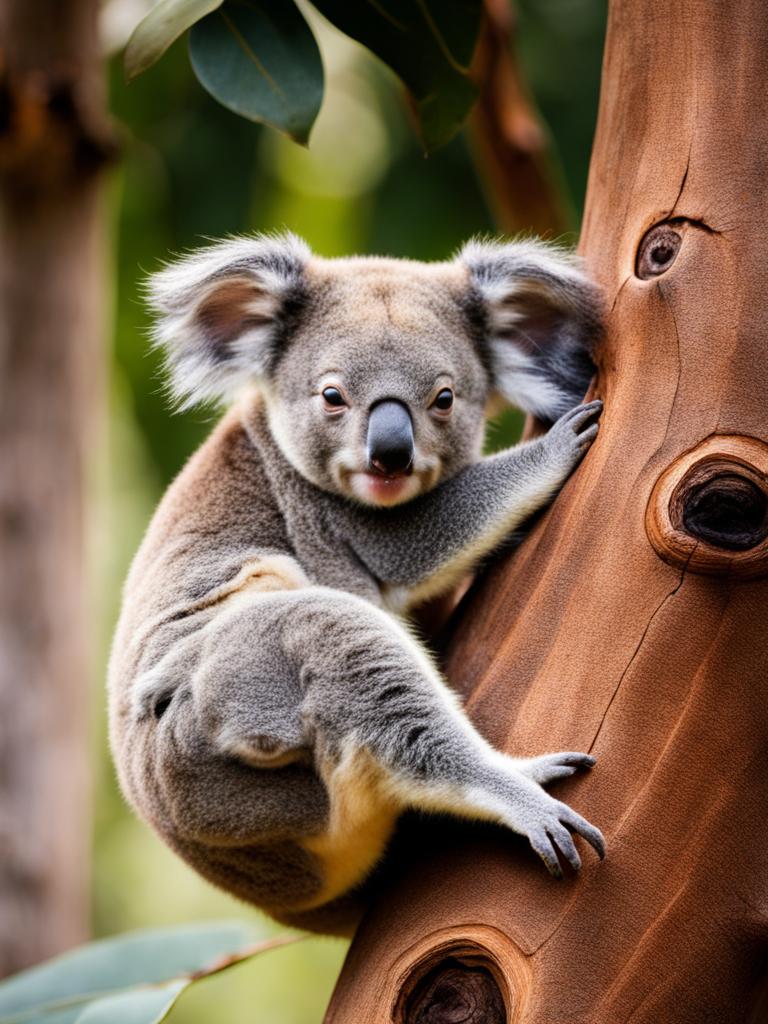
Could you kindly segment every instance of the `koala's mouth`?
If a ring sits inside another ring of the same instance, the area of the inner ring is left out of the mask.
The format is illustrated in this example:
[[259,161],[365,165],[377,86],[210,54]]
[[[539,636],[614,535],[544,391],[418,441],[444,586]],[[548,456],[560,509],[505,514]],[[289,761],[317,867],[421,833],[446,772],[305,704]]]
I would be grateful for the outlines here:
[[350,474],[349,480],[354,497],[366,504],[381,506],[389,506],[410,500],[422,491],[422,482],[410,467],[406,470],[393,473],[380,472],[376,468]]
[[414,461],[406,468],[390,472],[371,464],[363,453],[342,453],[333,461],[331,472],[338,491],[351,500],[372,507],[388,507],[408,502],[432,489],[440,480],[442,465],[440,458],[435,455],[424,456],[417,451]]
[[369,469],[365,471],[368,476],[386,481],[394,481],[409,477],[413,474],[413,464],[409,465],[406,469],[394,471],[388,471],[374,464]]
[[357,502],[374,507],[388,507],[410,501],[431,488],[437,481],[439,471],[436,466],[429,465],[424,467],[412,466],[405,470],[392,473],[386,473],[371,467],[357,469],[350,467],[340,468],[337,477],[339,488],[346,496]]

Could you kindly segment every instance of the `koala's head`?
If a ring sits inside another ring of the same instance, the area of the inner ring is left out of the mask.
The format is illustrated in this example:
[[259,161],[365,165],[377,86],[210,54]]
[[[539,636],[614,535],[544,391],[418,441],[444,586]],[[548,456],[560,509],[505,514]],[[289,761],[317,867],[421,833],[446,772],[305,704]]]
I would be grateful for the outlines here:
[[512,243],[469,242],[451,262],[430,264],[386,258],[317,259],[296,236],[236,238],[200,251],[154,275],[149,291],[158,316],[155,338],[165,349],[174,395],[183,408],[204,401],[228,399],[243,388],[256,387],[264,395],[271,432],[288,461],[316,486],[369,505],[388,506],[413,499],[479,457],[488,403],[495,395],[550,422],[582,399],[594,369],[588,353],[600,326],[600,297],[573,257],[535,240]]

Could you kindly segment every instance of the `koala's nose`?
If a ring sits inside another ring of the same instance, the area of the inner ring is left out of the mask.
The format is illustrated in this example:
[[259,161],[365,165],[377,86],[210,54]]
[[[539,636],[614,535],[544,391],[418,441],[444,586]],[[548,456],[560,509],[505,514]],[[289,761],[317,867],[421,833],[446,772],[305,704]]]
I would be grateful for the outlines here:
[[369,415],[367,438],[367,453],[369,466],[377,472],[386,474],[405,473],[411,466],[414,454],[413,424],[406,404],[394,399],[385,399],[374,404]]

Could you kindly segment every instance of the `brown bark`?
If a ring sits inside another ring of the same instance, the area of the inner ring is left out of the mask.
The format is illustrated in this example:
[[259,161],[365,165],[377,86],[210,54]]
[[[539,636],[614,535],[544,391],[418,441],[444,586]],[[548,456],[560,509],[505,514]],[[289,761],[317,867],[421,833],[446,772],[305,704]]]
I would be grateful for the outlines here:
[[109,148],[102,120],[103,93],[96,26],[97,0],[11,0],[0,6],[0,567],[0,975],[16,970],[82,940],[87,932],[87,876],[90,842],[87,782],[87,678],[83,551],[83,491],[87,442],[100,392],[101,302],[103,294],[99,171]]
[[474,63],[474,75],[479,91],[479,97],[469,120],[472,151],[499,228],[508,233],[530,232],[555,238],[571,226],[562,196],[553,181],[549,140],[522,77],[515,53],[514,30],[514,14],[509,0],[485,0],[485,15]]
[[412,1021],[401,993],[460,964],[490,972],[505,1000],[505,1020],[526,1024],[733,1024],[766,1019],[767,999],[757,993],[765,967],[768,877],[768,578],[768,332],[764,291],[768,148],[768,7],[763,0],[717,0],[711,3],[612,0],[601,102],[581,248],[606,290],[609,311],[596,388],[606,404],[600,436],[583,464],[522,547],[487,574],[465,609],[448,657],[451,678],[468,694],[471,716],[496,746],[523,754],[560,749],[592,750],[599,760],[594,772],[559,786],[558,793],[606,831],[609,855],[601,865],[587,853],[581,876],[554,884],[523,844],[502,833],[420,824],[399,844],[404,863],[356,937],[326,1020],[334,1023]]

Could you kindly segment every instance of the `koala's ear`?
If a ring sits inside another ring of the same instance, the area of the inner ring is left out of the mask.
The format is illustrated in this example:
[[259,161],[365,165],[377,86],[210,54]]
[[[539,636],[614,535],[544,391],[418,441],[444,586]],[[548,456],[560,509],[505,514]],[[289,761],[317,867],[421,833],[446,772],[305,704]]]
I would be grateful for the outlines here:
[[172,394],[180,408],[188,408],[200,402],[227,400],[247,382],[265,378],[270,372],[288,312],[295,311],[305,291],[304,270],[311,254],[305,243],[292,234],[273,237],[257,236],[231,239],[193,253],[152,276],[147,287],[150,304],[156,315],[153,334],[154,344],[164,350]]
[[590,354],[601,330],[602,306],[599,288],[584,275],[577,257],[536,239],[507,243],[471,241],[461,251],[458,258],[468,268],[476,299],[480,302],[494,389],[512,404],[545,420],[553,421],[583,398],[595,369]]

